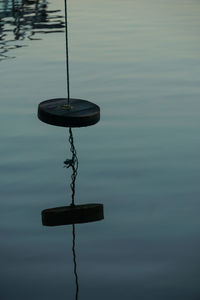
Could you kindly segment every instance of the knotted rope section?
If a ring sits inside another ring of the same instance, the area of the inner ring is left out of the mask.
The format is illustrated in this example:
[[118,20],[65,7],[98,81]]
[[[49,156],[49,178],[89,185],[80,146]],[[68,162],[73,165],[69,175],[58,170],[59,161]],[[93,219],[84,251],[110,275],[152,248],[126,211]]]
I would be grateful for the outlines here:
[[66,159],[64,162],[65,166],[63,166],[67,168],[71,167],[72,168],[72,172],[71,179],[72,180],[70,185],[72,193],[72,197],[71,206],[75,206],[75,187],[76,179],[78,171],[78,159],[76,150],[74,145],[74,141],[73,137],[72,130],[73,129],[69,128],[69,136],[70,150],[72,154],[72,158],[70,159]]

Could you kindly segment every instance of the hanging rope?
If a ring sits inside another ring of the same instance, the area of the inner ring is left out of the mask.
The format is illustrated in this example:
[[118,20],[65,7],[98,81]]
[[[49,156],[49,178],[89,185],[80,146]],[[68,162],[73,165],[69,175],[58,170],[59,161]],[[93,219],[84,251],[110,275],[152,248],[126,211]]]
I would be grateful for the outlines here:
[[70,185],[72,193],[72,199],[71,206],[75,206],[75,200],[74,202],[75,194],[75,184],[78,171],[78,159],[76,150],[74,145],[74,141],[73,137],[72,130],[73,129],[69,128],[69,136],[70,150],[72,154],[72,158],[70,159],[66,159],[64,162],[65,166],[63,166],[67,168],[71,167],[72,169],[72,173],[71,178],[72,180]]
[[78,300],[79,285],[78,280],[77,268],[76,259],[75,244],[75,224],[73,224],[72,227],[72,233],[73,237],[72,248],[73,257],[74,267],[75,283],[76,283],[76,294],[75,299]]
[[68,39],[68,22],[67,5],[67,0],[64,1],[65,5],[65,32],[66,48],[66,68],[67,84],[67,97],[68,101],[67,104],[69,107],[70,103],[70,95],[69,78],[69,56]]

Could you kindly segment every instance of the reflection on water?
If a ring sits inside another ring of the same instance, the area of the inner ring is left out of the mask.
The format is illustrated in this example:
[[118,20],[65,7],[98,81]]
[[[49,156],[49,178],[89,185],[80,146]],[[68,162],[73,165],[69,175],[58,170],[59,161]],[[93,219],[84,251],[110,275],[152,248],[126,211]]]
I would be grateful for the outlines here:
[[75,279],[76,289],[76,293],[75,300],[78,300],[79,286],[78,276],[77,269],[76,255],[75,244],[75,238],[76,234],[75,229],[75,224],[73,224],[72,227],[72,234],[73,238],[72,243],[72,250],[73,256],[74,272]]
[[67,206],[56,207],[54,208],[49,208],[42,210],[41,215],[42,213],[42,224],[45,226],[74,225],[75,224],[92,222],[99,221],[104,219],[103,204],[93,203],[87,204],[89,203],[79,205],[75,204],[75,188],[76,180],[78,169],[78,159],[76,151],[74,144],[74,140],[72,130],[73,129],[69,128],[69,135],[70,151],[72,155],[71,159],[66,159],[64,162],[64,167],[72,169],[71,182],[70,186],[71,188],[71,204]]
[[[200,17],[200,2],[196,0],[157,0],[113,1],[86,0],[82,1],[70,1],[70,25],[72,29],[71,57],[72,67],[72,95],[92,99],[101,106],[103,118],[97,127],[73,130],[79,161],[75,199],[82,204],[91,201],[104,202],[106,210],[106,221],[76,225],[76,258],[79,281],[79,300],[119,300],[123,299],[154,300],[196,300],[200,298],[199,276],[200,230],[199,218],[200,204],[200,137],[200,81],[200,41],[199,37]],[[69,205],[71,196],[71,169],[63,168],[63,161],[68,158],[65,140],[66,130],[51,127],[43,124],[36,119],[35,109],[39,101],[52,97],[57,97],[65,93],[64,50],[64,34],[34,35],[39,38],[44,37],[43,41],[14,40],[13,31],[2,33],[12,37],[14,45],[25,43],[28,47],[4,53],[18,58],[0,62],[1,82],[1,133],[0,162],[1,176],[0,180],[1,200],[0,204],[1,262],[1,280],[0,299],[5,300],[49,300],[62,299],[75,300],[75,277],[73,273],[72,226],[50,228],[41,226],[40,212],[43,208],[66,204],[67,193]],[[63,0],[52,0],[47,9],[63,9]]]
[[9,52],[14,49],[24,47],[27,45],[25,44],[21,44],[19,41],[27,39],[32,40],[42,40],[41,34],[55,33],[62,32],[65,26],[63,20],[63,16],[59,14],[61,10],[52,10],[48,9],[48,2],[45,0],[18,0],[20,1],[12,0],[0,0],[0,61],[9,58],[14,58]]
[[[93,221],[100,221],[104,217],[98,218],[95,211],[89,210],[89,206],[87,204],[81,208],[75,204],[75,187],[76,179],[78,171],[78,159],[73,137],[72,128],[69,128],[69,135],[70,151],[73,156],[69,159],[64,160],[64,167],[72,169],[71,182],[70,186],[72,191],[71,198],[71,202],[70,206],[59,208],[52,209],[43,211],[42,214],[43,225],[51,226],[64,225],[72,225],[72,244],[73,264],[73,268],[75,283],[76,290],[75,295],[75,300],[78,300],[79,290],[79,282],[77,269],[76,252],[75,246],[76,244],[76,234],[75,223],[86,223],[91,221],[91,217],[93,217]],[[63,219],[63,213],[62,209],[67,209],[69,211],[68,215],[64,215]],[[51,213],[53,209],[53,217],[55,222],[52,223],[52,215]],[[88,212],[84,207],[88,206]],[[74,218],[75,214],[78,216]],[[81,215],[80,213],[81,210]]]

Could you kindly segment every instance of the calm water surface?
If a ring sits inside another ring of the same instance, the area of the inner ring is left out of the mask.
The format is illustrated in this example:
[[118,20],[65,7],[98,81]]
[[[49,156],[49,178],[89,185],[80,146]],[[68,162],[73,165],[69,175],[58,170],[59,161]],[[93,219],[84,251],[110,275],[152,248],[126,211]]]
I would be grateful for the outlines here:
[[[199,36],[200,18],[200,2],[196,0],[117,0],[78,0],[68,2],[70,29],[70,77],[72,97],[92,100],[101,106],[101,121],[95,126],[73,130],[80,165],[76,188],[76,203],[104,203],[105,219],[100,222],[76,225],[76,250],[79,281],[79,300],[122,299],[153,300],[200,300],[200,237],[200,184],[200,40]],[[0,97],[1,101],[0,120],[1,135],[0,160],[0,189],[1,193],[0,210],[0,229],[1,237],[0,258],[1,262],[0,281],[0,299],[5,300],[75,299],[75,279],[73,271],[72,240],[72,226],[50,228],[41,226],[41,209],[70,204],[70,171],[63,167],[63,162],[69,155],[68,130],[47,125],[37,120],[37,104],[43,100],[66,96],[64,21],[64,2],[60,0],[42,1],[20,1],[0,0]]]

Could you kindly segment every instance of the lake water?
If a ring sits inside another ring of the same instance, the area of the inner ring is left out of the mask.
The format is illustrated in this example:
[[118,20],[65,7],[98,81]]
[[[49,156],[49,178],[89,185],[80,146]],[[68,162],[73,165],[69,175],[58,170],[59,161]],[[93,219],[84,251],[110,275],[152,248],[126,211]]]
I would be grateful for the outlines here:
[[[105,219],[99,222],[76,225],[76,257],[79,286],[79,300],[117,300],[126,299],[149,300],[200,300],[200,217],[200,61],[200,40],[199,36],[200,18],[200,2],[196,0],[100,0],[68,1],[69,19],[70,66],[71,97],[92,100],[101,107],[101,120],[97,125],[73,130],[75,144],[79,160],[79,170],[76,183],[76,203],[103,203]],[[67,129],[47,125],[37,119],[37,105],[44,100],[66,96],[65,48],[64,29],[64,2],[60,0],[40,1],[20,1],[0,0],[0,97],[1,101],[0,120],[1,135],[0,160],[0,232],[1,236],[0,259],[1,263],[0,280],[0,299],[5,300],[52,300],[75,299],[76,290],[72,250],[72,226],[44,227],[41,222],[41,211],[46,208],[69,205],[71,196],[70,185],[71,175],[70,170],[63,167],[63,161],[70,156]]]

